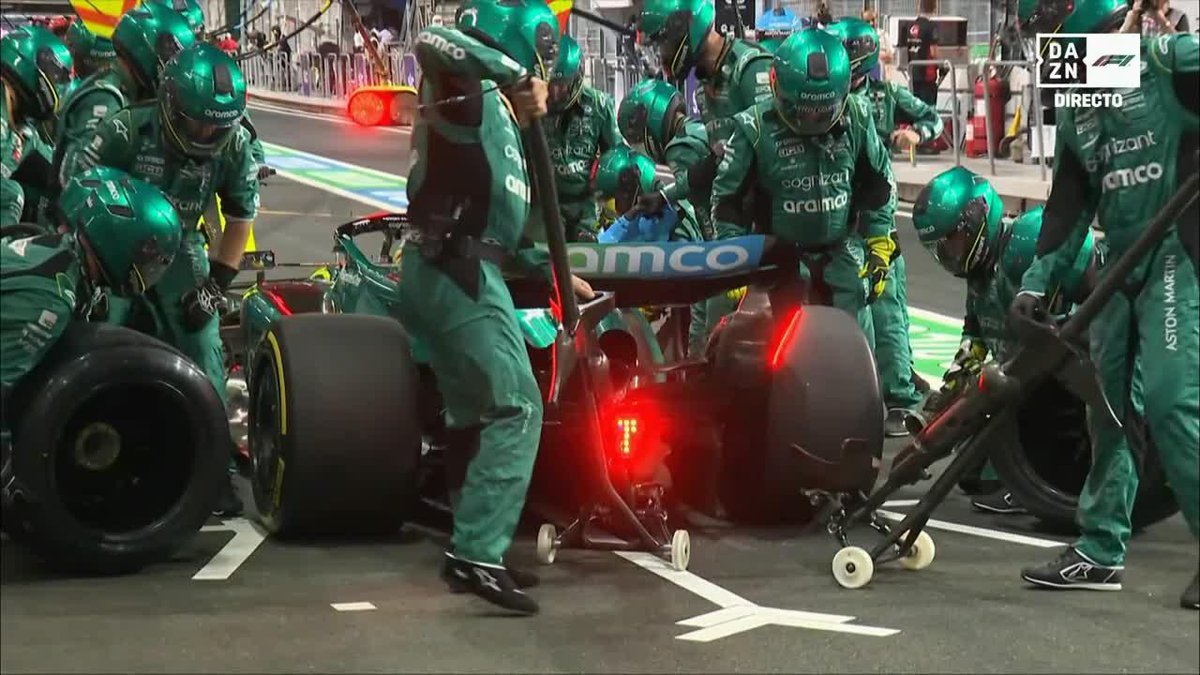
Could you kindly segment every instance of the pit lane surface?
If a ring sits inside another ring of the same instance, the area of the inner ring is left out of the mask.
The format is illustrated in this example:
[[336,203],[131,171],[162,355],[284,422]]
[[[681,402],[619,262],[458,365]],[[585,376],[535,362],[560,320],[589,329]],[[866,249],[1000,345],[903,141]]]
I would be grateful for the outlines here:
[[[1178,516],[1135,537],[1123,593],[1050,593],[1025,589],[1017,576],[1020,566],[1053,556],[1055,535],[1038,532],[1029,518],[972,514],[965,498],[955,494],[935,515],[944,523],[982,528],[972,533],[932,529],[938,559],[924,572],[907,572],[895,564],[880,566],[870,587],[850,592],[836,586],[828,569],[836,546],[830,537],[787,529],[733,529],[712,523],[692,525],[692,561],[688,574],[669,573],[644,555],[631,561],[605,552],[561,551],[555,566],[538,568],[543,584],[533,591],[544,611],[534,619],[498,620],[481,600],[448,594],[435,575],[446,534],[432,521],[383,540],[285,544],[262,540],[244,520],[231,523],[238,535],[216,523],[175,559],[130,577],[111,579],[64,578],[44,572],[26,553],[5,539],[1,551],[3,600],[0,604],[0,668],[5,672],[386,672],[1198,672],[1200,632],[1195,614],[1177,609],[1177,596],[1196,569],[1196,549]],[[277,177],[264,188],[257,237],[282,260],[328,260],[332,227],[376,208]],[[259,130],[268,141],[394,173],[403,173],[405,135],[254,111]],[[902,221],[913,305],[953,315],[962,301],[954,285],[922,254]],[[513,547],[510,563],[533,567],[532,519]],[[917,499],[918,489],[896,496],[896,500]],[[900,501],[888,509],[899,514],[910,508]]]

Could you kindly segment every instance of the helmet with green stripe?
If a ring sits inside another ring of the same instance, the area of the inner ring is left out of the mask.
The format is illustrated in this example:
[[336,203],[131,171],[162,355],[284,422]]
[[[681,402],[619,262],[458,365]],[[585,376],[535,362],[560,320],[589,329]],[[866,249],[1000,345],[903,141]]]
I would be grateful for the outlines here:
[[639,38],[643,44],[655,47],[659,55],[663,71],[667,78],[677,80],[687,76],[699,60],[705,40],[713,29],[715,20],[715,8],[712,0],[644,0],[638,20]]
[[13,88],[23,117],[41,121],[53,118],[65,97],[65,92],[71,81],[73,60],[70,52],[62,41],[50,31],[42,26],[28,25],[8,33],[0,41],[0,75],[8,86]]
[[593,182],[593,190],[597,200],[603,202],[612,200],[615,213],[622,214],[633,208],[639,196],[654,189],[655,173],[655,163],[649,156],[642,152],[625,147],[617,147],[609,150],[602,154],[598,162]]
[[102,273],[103,284],[121,296],[135,296],[143,293],[160,279],[178,251],[182,237],[183,225],[173,206],[158,189],[119,170],[106,167],[94,167],[69,180],[60,197],[60,211],[65,217],[65,225],[75,232],[86,253],[94,257]]
[[652,157],[662,159],[667,145],[676,134],[680,124],[686,119],[686,106],[683,95],[676,87],[665,81],[656,79],[641,80],[629,90],[619,105],[617,115],[619,128],[626,141],[635,146],[644,146]]
[[125,13],[118,22],[112,34],[112,42],[115,52],[130,71],[140,87],[149,95],[157,89],[160,75],[165,65],[179,53],[195,44],[195,37],[182,16],[168,6],[155,2],[148,2]]
[[827,31],[816,28],[808,28],[789,37],[775,53],[770,79],[775,108],[783,121],[797,134],[814,135],[826,133],[836,124],[843,114],[851,83],[851,70],[849,58],[839,38]]
[[180,52],[164,68],[158,94],[161,124],[167,141],[187,156],[204,159],[215,156],[221,152],[238,129],[246,107],[246,86],[242,73],[231,57],[213,45],[201,43]]
[[65,38],[65,42],[72,55],[77,79],[82,79],[113,62],[116,56],[112,41],[98,36],[89,30],[82,20],[76,19],[68,28]]
[[549,81],[557,64],[559,45],[559,24],[554,14],[542,0],[466,0],[457,16],[457,28],[507,55],[528,71],[532,76]]
[[161,4],[182,16],[197,41],[203,40],[205,35],[205,18],[203,9],[196,0],[150,0],[148,1]]
[[999,195],[986,179],[962,167],[954,167],[935,176],[919,193],[913,209],[913,220],[921,242],[943,268],[956,276],[963,278],[987,272],[994,265],[1003,228],[1003,206]]
[[582,55],[580,47],[573,37],[566,35],[561,38],[558,59],[549,84],[549,107],[551,111],[558,112],[568,109],[576,103],[581,95],[584,85],[582,66]]
[[864,20],[852,17],[843,17],[826,28],[840,38],[849,58],[852,77],[852,88],[856,89],[863,83],[870,72],[878,65],[880,49],[879,37],[874,28]]

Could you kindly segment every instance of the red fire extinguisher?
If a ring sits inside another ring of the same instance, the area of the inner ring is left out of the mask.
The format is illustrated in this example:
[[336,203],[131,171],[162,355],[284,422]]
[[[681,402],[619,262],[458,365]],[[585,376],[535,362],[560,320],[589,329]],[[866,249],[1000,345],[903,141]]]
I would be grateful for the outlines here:
[[974,89],[974,110],[971,121],[966,132],[966,151],[968,156],[977,157],[987,154],[987,122],[988,118],[987,107],[989,102],[984,96],[984,85],[989,88],[987,94],[990,101],[990,109],[992,151],[996,152],[999,142],[1004,136],[1005,109],[1010,93],[1006,82],[993,76],[987,79],[986,86],[983,77],[977,78]]

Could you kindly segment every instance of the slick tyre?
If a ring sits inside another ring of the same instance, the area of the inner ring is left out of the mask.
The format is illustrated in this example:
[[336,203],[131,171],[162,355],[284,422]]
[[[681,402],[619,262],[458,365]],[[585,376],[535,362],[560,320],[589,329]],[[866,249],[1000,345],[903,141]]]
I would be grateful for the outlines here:
[[747,396],[734,413],[734,423],[726,426],[723,466],[722,504],[735,519],[756,522],[798,521],[810,517],[812,508],[802,492],[805,488],[832,490],[858,489],[869,490],[874,482],[884,440],[884,409],[874,358],[856,322],[842,310],[822,306],[805,306],[795,318],[784,316],[776,324],[766,367],[771,370],[770,383],[757,401]]
[[288,316],[273,323],[254,356],[250,385],[249,438],[254,499],[263,524],[270,533],[283,538],[384,534],[398,530],[414,503],[422,437],[417,404],[418,374],[410,356],[408,339],[398,321],[380,317],[335,314]]
[[177,350],[149,336],[108,324],[78,322],[71,325],[39,366],[22,380],[14,394],[13,500],[5,511],[5,528],[30,546],[52,566],[63,571],[102,574],[128,573],[169,557],[197,533],[208,517],[227,468],[231,443],[222,403],[205,374]]
[[[992,449],[990,457],[1002,484],[1011,491],[1016,501],[1048,529],[1055,532],[1072,533],[1076,531],[1075,518],[1079,495],[1091,465],[1091,446],[1087,426],[1085,404],[1056,382],[1050,380],[1030,396],[1022,406],[1014,429],[1009,430],[1007,441]],[[1178,508],[1155,452],[1151,447],[1142,472],[1132,520],[1135,528],[1145,527],[1171,516]],[[1133,423],[1134,433],[1142,433]]]

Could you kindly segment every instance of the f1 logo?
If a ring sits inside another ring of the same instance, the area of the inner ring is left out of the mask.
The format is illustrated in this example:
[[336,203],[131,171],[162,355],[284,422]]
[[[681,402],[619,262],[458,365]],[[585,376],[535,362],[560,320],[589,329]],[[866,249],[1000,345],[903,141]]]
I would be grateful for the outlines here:
[[1099,57],[1091,64],[1094,66],[1117,66],[1119,67],[1129,65],[1134,59],[1133,54],[1112,54]]

